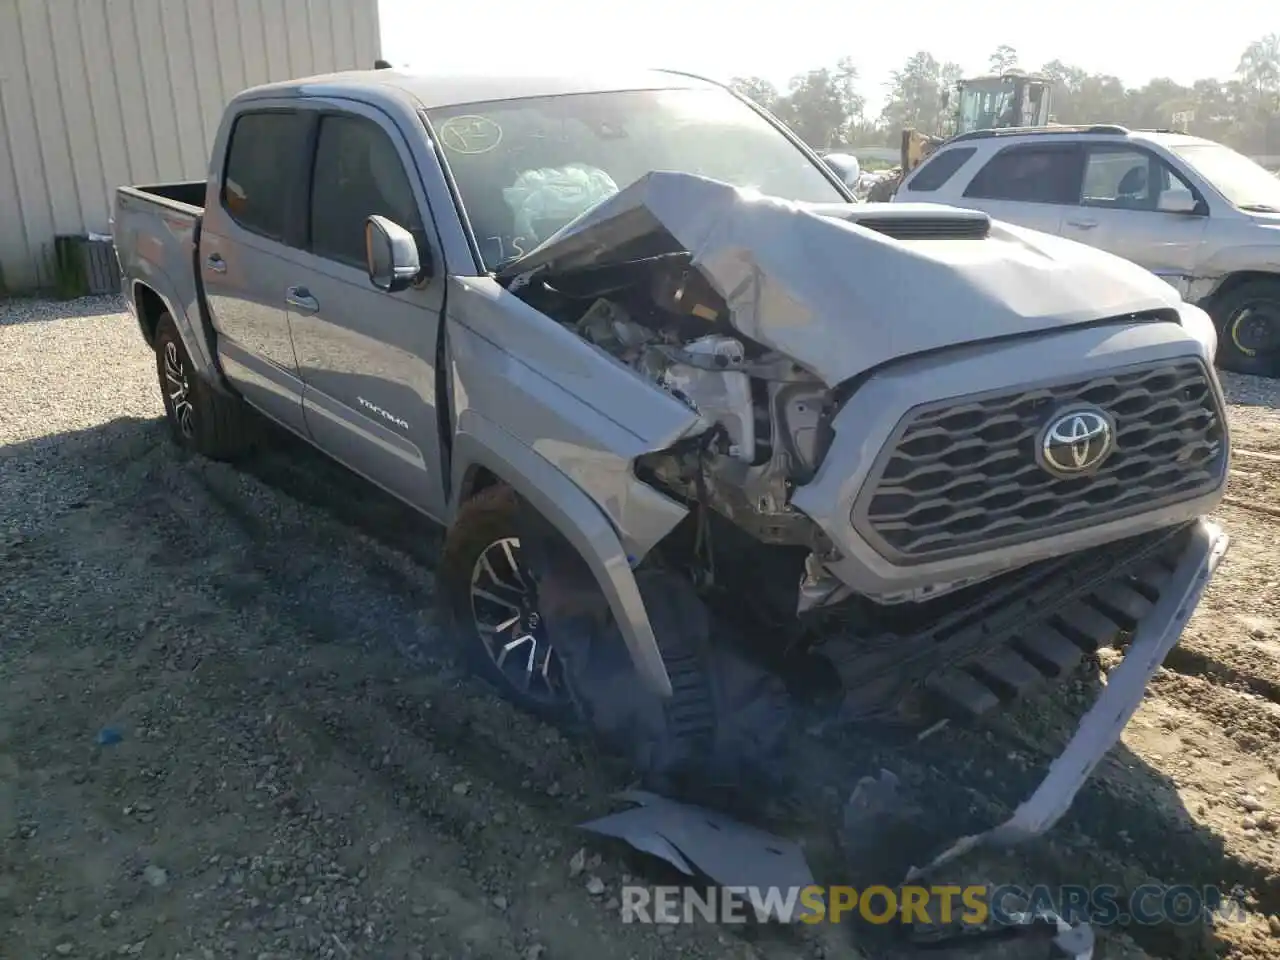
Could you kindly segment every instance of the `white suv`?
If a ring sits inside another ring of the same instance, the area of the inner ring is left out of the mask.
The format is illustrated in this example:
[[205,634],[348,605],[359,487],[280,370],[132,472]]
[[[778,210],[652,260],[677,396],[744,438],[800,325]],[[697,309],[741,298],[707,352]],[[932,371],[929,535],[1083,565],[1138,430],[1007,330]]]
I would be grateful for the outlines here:
[[1218,143],[1178,133],[1133,131],[1112,124],[977,131],[950,139],[905,179],[893,199],[900,202],[934,202],[983,210],[993,218],[1077,240],[1127,258],[1159,275],[1213,316],[1221,334],[1219,362],[1225,369],[1280,377],[1280,179],[1246,157]]

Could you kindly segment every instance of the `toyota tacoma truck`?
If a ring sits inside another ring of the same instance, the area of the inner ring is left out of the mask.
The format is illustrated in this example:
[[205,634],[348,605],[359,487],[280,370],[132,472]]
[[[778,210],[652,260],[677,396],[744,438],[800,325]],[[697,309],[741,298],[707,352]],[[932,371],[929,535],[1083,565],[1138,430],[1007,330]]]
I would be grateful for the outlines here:
[[1211,320],[1160,279],[1112,254],[966,210],[927,204],[857,204],[836,176],[777,120],[718,84],[676,72],[511,78],[419,75],[379,69],[254,87],[231,100],[216,136],[206,181],[119,188],[113,227],[127,301],[152,349],[172,437],[190,452],[230,460],[252,448],[259,413],[448,528],[435,580],[452,640],[505,696],[546,717],[592,728],[647,770],[721,771],[768,756],[785,705],[808,699],[838,719],[868,723],[980,715],[1075,667],[1100,646],[1124,637],[1128,652],[1026,815],[1043,830],[1116,738],[1195,606],[1227,542],[1207,516],[1223,495],[1230,449]]

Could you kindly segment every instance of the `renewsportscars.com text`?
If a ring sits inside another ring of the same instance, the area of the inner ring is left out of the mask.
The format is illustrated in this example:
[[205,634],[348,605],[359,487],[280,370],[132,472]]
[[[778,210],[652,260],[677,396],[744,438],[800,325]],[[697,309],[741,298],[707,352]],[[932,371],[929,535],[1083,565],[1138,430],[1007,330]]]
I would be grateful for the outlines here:
[[624,886],[621,890],[621,918],[624,923],[671,924],[701,921],[718,923],[775,922],[836,923],[858,920],[873,924],[954,924],[992,926],[1019,924],[1025,912],[1051,911],[1071,923],[1086,922],[1101,926],[1244,922],[1244,908],[1214,887],[1150,884],[1127,890],[1114,886],[971,886],[947,885],[891,887],[818,886],[785,888],[738,887]]

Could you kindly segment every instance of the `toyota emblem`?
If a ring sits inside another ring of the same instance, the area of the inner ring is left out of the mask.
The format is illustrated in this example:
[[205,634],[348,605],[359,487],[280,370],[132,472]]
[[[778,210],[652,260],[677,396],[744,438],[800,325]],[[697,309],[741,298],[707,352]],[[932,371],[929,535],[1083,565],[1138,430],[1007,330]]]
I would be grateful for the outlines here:
[[1047,472],[1064,479],[1088,474],[1097,469],[1114,450],[1116,441],[1114,423],[1108,414],[1095,407],[1080,407],[1057,414],[1045,426],[1040,436],[1038,459]]

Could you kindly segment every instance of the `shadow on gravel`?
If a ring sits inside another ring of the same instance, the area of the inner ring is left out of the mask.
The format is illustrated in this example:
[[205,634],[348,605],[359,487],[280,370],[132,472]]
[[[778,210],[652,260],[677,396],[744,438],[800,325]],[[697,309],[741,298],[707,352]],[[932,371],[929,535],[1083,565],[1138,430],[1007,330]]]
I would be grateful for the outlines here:
[[[1055,693],[974,729],[946,729],[921,741],[902,731],[859,730],[794,737],[793,795],[781,798],[770,826],[784,833],[805,838],[815,875],[821,883],[898,884],[909,865],[922,862],[960,835],[979,832],[1006,817],[1034,788],[1098,690],[1096,665]],[[1110,887],[1122,912],[1131,894],[1144,882],[1228,890],[1237,885],[1255,898],[1263,912],[1280,912],[1280,889],[1269,882],[1265,866],[1240,860],[1227,851],[1221,838],[1192,822],[1172,781],[1120,745],[1078,797],[1067,818],[1045,838],[1010,853],[980,853],[937,882],[1004,882],[1029,890],[1033,885]],[[90,501],[128,517],[155,518],[154,478],[161,472],[199,470],[198,465],[169,450],[162,422],[125,419],[86,431],[0,449],[0,500],[47,498],[46,511],[74,510]],[[239,467],[245,474],[431,569],[439,552],[440,528],[290,435],[273,430],[267,449]],[[899,775],[905,798],[897,822],[852,848],[837,834],[843,806],[858,778],[884,768]],[[1188,959],[1209,956],[1215,934],[1202,923],[1166,924],[1117,924],[1150,954]],[[225,488],[200,508],[232,514],[233,524],[261,524],[257,502],[228,495]],[[419,594],[408,579],[383,578],[388,603],[429,602],[429,590]],[[305,597],[309,620],[324,620],[334,599],[323,591]],[[20,537],[0,542],[0,567],[18,558]],[[75,480],[56,492],[44,490],[52,473]],[[265,543],[249,564],[271,562],[272,543]],[[135,483],[111,483],[112,476],[133,473]],[[200,530],[193,526],[183,536],[198,542]],[[147,502],[103,503],[114,496]],[[769,938],[788,934],[765,929],[758,936]]]

